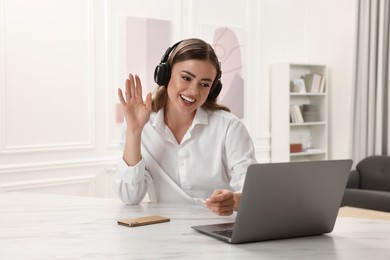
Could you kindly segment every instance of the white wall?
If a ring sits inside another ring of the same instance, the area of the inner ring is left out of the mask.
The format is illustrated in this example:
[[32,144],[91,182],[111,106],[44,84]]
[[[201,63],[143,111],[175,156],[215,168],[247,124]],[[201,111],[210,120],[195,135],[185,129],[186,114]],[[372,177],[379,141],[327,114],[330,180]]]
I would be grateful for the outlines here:
[[108,111],[111,102],[108,75],[109,62],[107,52],[107,10],[104,1],[80,0],[39,0],[35,1],[19,0],[0,0],[0,7],[0,184],[0,191],[25,191],[38,190],[42,192],[50,192],[92,196],[107,196],[108,192],[106,188],[107,168],[112,167],[119,156],[119,151],[109,135],[112,118]]
[[326,1],[310,1],[309,30],[310,38],[308,48],[310,59],[319,63],[328,65],[330,96],[329,110],[330,130],[329,128],[330,149],[329,153],[331,159],[351,158],[351,151],[352,117],[353,113],[352,109],[352,105],[354,77],[354,66],[356,49],[357,13],[357,0],[340,1],[332,0]]
[[95,0],[0,0],[0,191],[21,190],[34,190],[92,196],[108,196],[112,171],[120,152],[117,146],[121,125],[115,122],[116,87],[122,86],[124,80],[120,80],[119,55],[118,19],[120,15],[168,20],[173,24],[173,42],[183,38],[201,36],[201,25],[220,25],[243,29],[245,33],[245,48],[244,59],[247,63],[243,74],[246,80],[245,103],[245,122],[254,140],[259,161],[267,163],[270,159],[270,110],[269,65],[278,61],[316,63],[329,65],[330,109],[330,158],[349,158],[349,144],[356,16],[356,0],[245,0],[167,0],[163,1]]

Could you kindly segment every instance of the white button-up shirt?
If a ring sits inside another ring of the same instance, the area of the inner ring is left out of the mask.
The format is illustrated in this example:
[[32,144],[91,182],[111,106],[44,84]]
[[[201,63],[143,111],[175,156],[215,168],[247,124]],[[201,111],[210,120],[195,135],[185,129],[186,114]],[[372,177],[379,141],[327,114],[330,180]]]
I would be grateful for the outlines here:
[[[211,195],[215,189],[228,189],[235,192],[242,191],[247,169],[250,164],[256,163],[254,146],[246,128],[240,120],[232,114],[225,111],[209,111],[199,107],[190,127],[179,145],[171,131],[164,122],[164,108],[152,114],[142,133],[142,143],[141,147],[142,159],[137,165],[129,167],[124,160],[120,159],[115,177],[114,190],[121,200],[127,204],[137,204],[141,202],[147,191],[151,201],[198,204]],[[120,145],[123,147],[125,143],[125,133],[126,125],[125,123]]]

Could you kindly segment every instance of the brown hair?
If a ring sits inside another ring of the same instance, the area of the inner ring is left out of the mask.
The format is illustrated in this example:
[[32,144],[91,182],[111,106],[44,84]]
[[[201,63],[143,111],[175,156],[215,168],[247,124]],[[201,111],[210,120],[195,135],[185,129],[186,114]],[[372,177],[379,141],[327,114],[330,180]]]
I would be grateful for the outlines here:
[[[216,83],[220,80],[221,72],[220,64],[216,55],[211,45],[200,39],[193,38],[181,41],[178,45],[172,52],[169,57],[167,61],[171,69],[174,64],[180,62],[193,59],[200,60],[209,60],[215,67],[217,71],[217,76],[214,81],[212,87],[211,85],[210,93],[214,90]],[[152,109],[155,113],[166,105],[168,99],[167,88],[166,86],[158,86],[155,93],[152,104]],[[217,110],[224,110],[230,112],[230,110],[228,107],[221,105],[216,102],[217,97],[213,98],[208,98],[202,106],[205,109],[214,111]]]

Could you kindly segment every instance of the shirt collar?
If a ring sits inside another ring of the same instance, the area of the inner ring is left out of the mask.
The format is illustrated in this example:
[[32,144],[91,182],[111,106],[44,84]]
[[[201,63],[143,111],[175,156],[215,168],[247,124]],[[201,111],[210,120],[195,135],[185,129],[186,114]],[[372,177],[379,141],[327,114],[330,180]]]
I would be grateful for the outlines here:
[[209,118],[208,119],[208,114],[206,110],[203,108],[201,107],[197,109],[192,125],[201,124],[205,125],[208,124]]
[[157,129],[161,129],[165,128],[164,115],[164,108],[162,108],[153,115],[152,122],[153,127],[155,127]]
[[[207,125],[209,121],[209,117],[207,112],[208,111],[201,107],[197,109],[192,125],[193,126],[200,124]],[[152,119],[152,125],[156,128],[161,129],[165,128],[164,115],[164,108],[162,108],[156,113]]]

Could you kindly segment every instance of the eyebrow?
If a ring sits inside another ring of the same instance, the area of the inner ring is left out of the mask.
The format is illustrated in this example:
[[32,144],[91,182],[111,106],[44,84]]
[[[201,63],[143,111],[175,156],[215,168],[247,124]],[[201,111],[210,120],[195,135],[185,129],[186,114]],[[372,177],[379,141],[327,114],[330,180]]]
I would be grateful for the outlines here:
[[[197,76],[192,73],[188,71],[184,70],[182,72],[186,73],[195,78],[197,78],[195,77]],[[213,82],[213,80],[209,78],[204,78],[200,80],[206,81]]]

